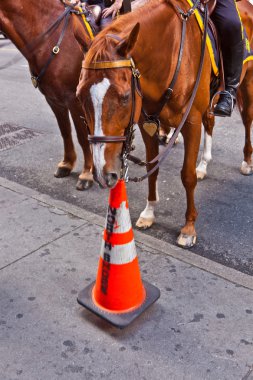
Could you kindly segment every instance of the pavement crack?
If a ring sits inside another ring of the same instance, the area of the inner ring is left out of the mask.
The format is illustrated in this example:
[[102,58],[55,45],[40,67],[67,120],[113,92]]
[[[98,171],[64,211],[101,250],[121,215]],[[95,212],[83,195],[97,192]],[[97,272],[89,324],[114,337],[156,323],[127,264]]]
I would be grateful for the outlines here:
[[253,372],[253,364],[249,369],[245,376],[241,379],[243,380],[249,380],[251,375]]
[[86,220],[85,222],[75,228],[72,229],[63,234],[62,234],[56,238],[49,241],[43,244],[37,248],[30,252],[11,262],[7,264],[2,267],[0,267],[0,271],[1,271],[22,260],[30,256],[40,250],[40,249],[44,248],[50,244],[57,241],[62,238],[66,236],[84,226],[88,223],[87,222]]

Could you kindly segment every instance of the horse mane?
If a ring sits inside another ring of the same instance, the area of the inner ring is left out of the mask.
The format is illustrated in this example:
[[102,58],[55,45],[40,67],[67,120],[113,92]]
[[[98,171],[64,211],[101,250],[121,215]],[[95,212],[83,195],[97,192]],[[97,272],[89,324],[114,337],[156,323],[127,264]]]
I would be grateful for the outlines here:
[[[86,55],[85,62],[88,64],[92,62],[110,60],[115,47],[117,46],[118,42],[116,39],[112,38],[112,34],[116,35],[123,39],[125,38],[137,22],[141,22],[141,25],[148,24],[152,16],[152,9],[156,8],[160,4],[167,4],[176,10],[173,0],[150,0],[140,8],[136,9],[132,12],[121,16],[111,24],[101,31],[98,35],[93,41]],[[142,10],[145,5],[145,12]]]

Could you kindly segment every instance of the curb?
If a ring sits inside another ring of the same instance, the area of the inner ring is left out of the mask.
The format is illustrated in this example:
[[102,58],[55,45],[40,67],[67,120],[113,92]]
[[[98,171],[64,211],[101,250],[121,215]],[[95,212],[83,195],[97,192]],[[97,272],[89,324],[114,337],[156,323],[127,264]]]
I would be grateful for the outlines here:
[[[156,254],[159,252],[178,260],[196,267],[200,269],[213,274],[235,284],[253,290],[253,277],[236,270],[215,262],[211,260],[175,246],[136,230],[134,232],[136,242],[154,250]],[[14,192],[19,193],[52,207],[57,208],[95,225],[102,227],[104,227],[105,222],[105,218],[87,211],[81,208],[60,200],[56,200],[49,196],[32,189],[23,186],[19,184],[0,177],[0,186]]]

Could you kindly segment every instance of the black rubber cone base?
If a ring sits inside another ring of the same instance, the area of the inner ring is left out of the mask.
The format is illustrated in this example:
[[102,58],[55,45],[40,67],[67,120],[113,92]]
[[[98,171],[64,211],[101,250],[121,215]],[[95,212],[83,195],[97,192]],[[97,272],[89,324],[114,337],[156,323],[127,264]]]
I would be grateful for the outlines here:
[[116,327],[122,329],[129,325],[132,322],[150,306],[160,297],[160,290],[153,285],[145,281],[142,281],[146,291],[146,297],[142,305],[138,308],[131,312],[127,313],[119,313],[119,314],[108,312],[100,308],[92,302],[92,290],[95,284],[95,282],[92,283],[80,292],[77,299],[78,303],[86,308],[98,316],[102,318],[110,323]]

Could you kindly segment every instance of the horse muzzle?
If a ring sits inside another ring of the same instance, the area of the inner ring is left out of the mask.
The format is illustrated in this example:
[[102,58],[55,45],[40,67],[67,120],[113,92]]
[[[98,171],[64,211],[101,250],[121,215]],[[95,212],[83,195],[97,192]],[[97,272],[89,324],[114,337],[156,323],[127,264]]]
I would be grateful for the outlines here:
[[117,173],[115,172],[111,172],[107,173],[102,176],[97,174],[97,172],[95,168],[93,172],[94,179],[99,185],[102,189],[110,188],[110,189],[115,187],[118,181],[119,177]]

